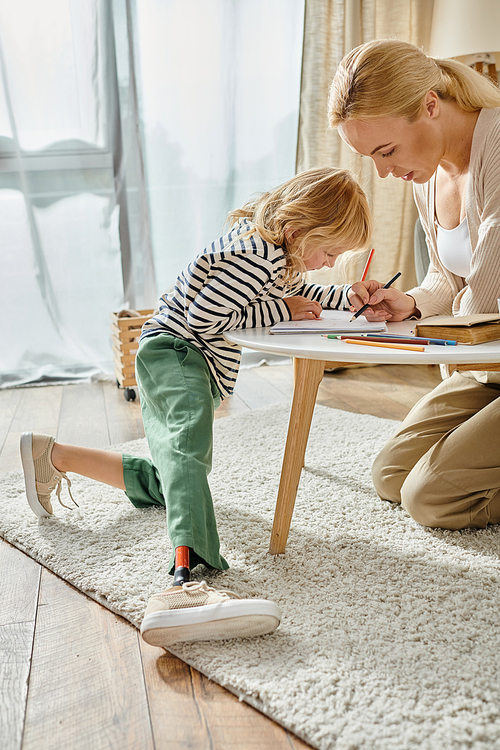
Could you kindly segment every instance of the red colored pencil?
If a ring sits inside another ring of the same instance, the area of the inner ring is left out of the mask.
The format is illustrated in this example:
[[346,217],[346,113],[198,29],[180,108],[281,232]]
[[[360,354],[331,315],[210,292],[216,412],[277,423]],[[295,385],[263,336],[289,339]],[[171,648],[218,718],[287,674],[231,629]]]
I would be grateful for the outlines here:
[[361,279],[361,281],[365,281],[368,271],[374,252],[374,248],[373,247],[370,251],[369,256],[365,265],[363,273]]

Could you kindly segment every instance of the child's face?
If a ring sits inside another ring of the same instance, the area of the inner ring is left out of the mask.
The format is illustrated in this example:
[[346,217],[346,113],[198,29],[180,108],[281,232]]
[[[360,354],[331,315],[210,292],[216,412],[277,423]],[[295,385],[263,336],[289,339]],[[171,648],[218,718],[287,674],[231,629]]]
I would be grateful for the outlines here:
[[311,254],[304,258],[305,267],[307,271],[317,270],[327,266],[331,268],[333,267],[338,256],[350,249],[347,247],[327,247],[314,250]]

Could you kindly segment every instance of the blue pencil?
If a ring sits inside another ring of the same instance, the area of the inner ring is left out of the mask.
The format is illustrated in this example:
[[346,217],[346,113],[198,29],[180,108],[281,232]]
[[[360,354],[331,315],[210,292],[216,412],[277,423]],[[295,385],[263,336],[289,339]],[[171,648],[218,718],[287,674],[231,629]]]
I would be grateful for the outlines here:
[[392,341],[402,343],[412,343],[428,345],[457,345],[457,342],[452,340],[436,339],[431,339],[423,337],[418,337],[409,335],[395,334],[367,334],[351,335],[343,333],[344,334],[328,334],[323,336],[332,339],[357,339],[355,340],[369,339],[382,342],[387,342]]
[[386,337],[401,339],[411,339],[411,341],[415,341],[417,343],[422,343],[427,342],[428,344],[439,345],[457,345],[457,341],[444,339],[439,339],[431,338],[400,334],[393,334],[389,333],[387,334],[365,334],[370,338],[375,338]]

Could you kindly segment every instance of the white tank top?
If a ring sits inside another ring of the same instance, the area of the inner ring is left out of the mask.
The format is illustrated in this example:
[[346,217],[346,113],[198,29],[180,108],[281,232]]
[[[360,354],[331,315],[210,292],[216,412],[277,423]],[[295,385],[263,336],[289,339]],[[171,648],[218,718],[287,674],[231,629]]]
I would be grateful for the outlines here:
[[470,269],[472,250],[466,216],[463,221],[458,226],[451,230],[443,229],[436,220],[438,254],[443,265],[450,271],[456,275],[465,278],[470,274]]

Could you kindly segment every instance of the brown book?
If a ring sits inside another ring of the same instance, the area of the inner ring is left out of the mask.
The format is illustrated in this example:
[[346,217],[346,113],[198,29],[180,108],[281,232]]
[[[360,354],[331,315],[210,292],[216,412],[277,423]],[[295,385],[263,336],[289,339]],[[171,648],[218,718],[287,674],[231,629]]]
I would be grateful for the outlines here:
[[500,339],[500,314],[474,314],[466,316],[434,316],[423,319],[417,323],[415,332],[417,336],[453,340],[463,344],[477,344]]

